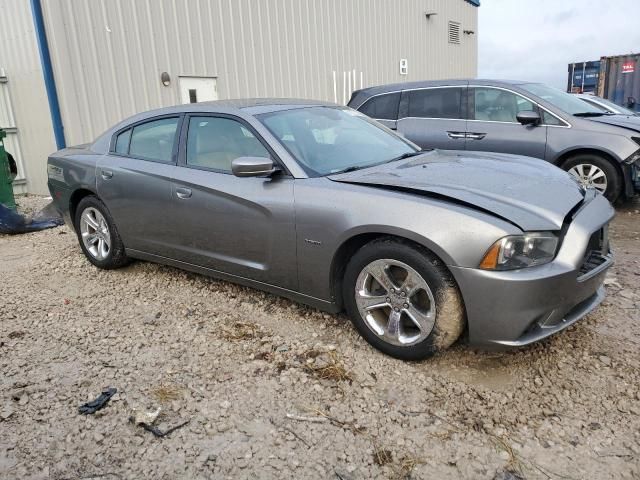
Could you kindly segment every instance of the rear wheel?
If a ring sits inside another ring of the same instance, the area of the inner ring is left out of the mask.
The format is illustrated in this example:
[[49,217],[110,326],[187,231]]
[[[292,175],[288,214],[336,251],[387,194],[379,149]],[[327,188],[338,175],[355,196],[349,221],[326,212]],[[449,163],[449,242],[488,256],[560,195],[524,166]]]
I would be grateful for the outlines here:
[[80,201],[76,209],[75,226],[81,248],[90,262],[101,269],[114,269],[126,265],[129,260],[125,253],[124,247],[114,222],[104,204],[96,196],[87,196]]
[[465,323],[464,307],[458,288],[449,272],[442,262],[426,249],[393,239],[380,239],[364,246],[353,256],[346,269],[343,285],[343,296],[346,309],[359,333],[374,347],[391,356],[406,360],[417,360],[425,358],[453,344],[463,331]]
[[615,166],[608,160],[595,154],[582,154],[571,157],[562,163],[561,167],[576,178],[585,188],[594,188],[604,195],[610,202],[614,202],[620,195],[622,186],[622,179]]

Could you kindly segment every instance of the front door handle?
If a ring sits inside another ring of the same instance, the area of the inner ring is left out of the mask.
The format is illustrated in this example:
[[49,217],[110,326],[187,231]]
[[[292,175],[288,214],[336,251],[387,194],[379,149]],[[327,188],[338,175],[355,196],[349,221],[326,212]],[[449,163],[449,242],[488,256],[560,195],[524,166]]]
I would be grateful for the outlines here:
[[180,188],[176,188],[176,194],[178,198],[185,199],[190,198],[192,195],[192,190],[188,188],[178,187]]
[[486,133],[478,133],[472,132],[474,133],[467,133],[466,138],[477,140],[481,140],[486,137]]
[[462,139],[466,138],[466,133],[464,132],[448,131],[447,133],[449,138],[454,139]]
[[101,175],[103,179],[108,180],[112,178],[113,176],[113,172],[108,170],[101,170]]

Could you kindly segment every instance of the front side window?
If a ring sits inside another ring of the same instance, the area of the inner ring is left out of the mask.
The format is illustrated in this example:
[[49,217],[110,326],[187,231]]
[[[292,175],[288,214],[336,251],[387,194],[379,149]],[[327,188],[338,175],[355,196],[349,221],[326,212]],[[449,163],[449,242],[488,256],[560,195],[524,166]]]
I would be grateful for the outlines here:
[[131,134],[129,150],[129,155],[132,156],[150,160],[166,162],[171,162],[177,127],[179,120],[178,118],[163,118],[138,125],[134,127]]
[[359,111],[370,117],[375,119],[396,120],[398,116],[398,111],[401,93],[399,92],[381,95],[371,98],[360,107]]
[[435,118],[458,119],[462,119],[461,110],[462,88],[454,87],[448,88],[435,88],[409,91],[409,108],[408,113],[409,117],[428,118]]
[[474,104],[471,109],[471,120],[478,120],[517,123],[517,114],[524,111],[537,111],[537,106],[525,98],[521,96],[508,91],[494,88],[489,88],[477,87],[473,89],[472,100]]
[[270,158],[270,153],[245,125],[233,119],[218,117],[200,117],[192,116],[189,121],[186,156],[187,165],[215,170],[230,173],[233,160],[240,157],[261,157]]
[[347,170],[363,168],[387,162],[403,156],[415,154],[419,149],[401,137],[383,128],[359,112],[348,109],[318,106],[285,110],[259,115],[259,119],[282,144],[305,170],[312,176],[322,176]]

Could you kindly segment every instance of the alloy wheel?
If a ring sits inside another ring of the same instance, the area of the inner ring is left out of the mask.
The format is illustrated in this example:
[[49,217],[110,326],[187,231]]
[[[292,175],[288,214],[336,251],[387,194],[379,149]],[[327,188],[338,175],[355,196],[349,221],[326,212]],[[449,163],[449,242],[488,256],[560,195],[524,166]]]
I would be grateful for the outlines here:
[[604,194],[607,188],[608,182],[605,172],[600,168],[592,164],[579,164],[570,168],[568,172],[578,179],[581,185],[587,188],[594,188]]
[[368,327],[386,342],[398,346],[409,346],[419,343],[429,336],[435,323],[436,315],[436,303],[432,292],[428,284],[418,272],[405,263],[391,259],[380,259],[372,262],[363,268],[356,281],[355,298],[359,313]]
[[88,207],[83,212],[80,219],[80,223],[81,237],[84,245],[89,254],[97,260],[104,260],[109,254],[111,247],[111,238],[107,222],[102,214],[96,208]]

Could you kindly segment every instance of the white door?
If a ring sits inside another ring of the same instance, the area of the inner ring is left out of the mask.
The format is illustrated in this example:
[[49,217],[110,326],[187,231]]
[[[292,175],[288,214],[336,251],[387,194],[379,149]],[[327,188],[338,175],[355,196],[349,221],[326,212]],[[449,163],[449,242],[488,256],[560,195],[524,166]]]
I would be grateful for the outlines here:
[[12,155],[17,165],[17,176],[13,182],[13,188],[15,194],[27,193],[26,179],[24,173],[23,162],[23,158],[20,146],[20,140],[16,126],[12,103],[9,93],[9,82],[3,69],[0,69],[0,126],[7,134],[4,140],[4,147],[6,151]]
[[210,77],[179,77],[179,81],[180,99],[183,104],[213,101],[218,99],[216,80],[216,78]]

